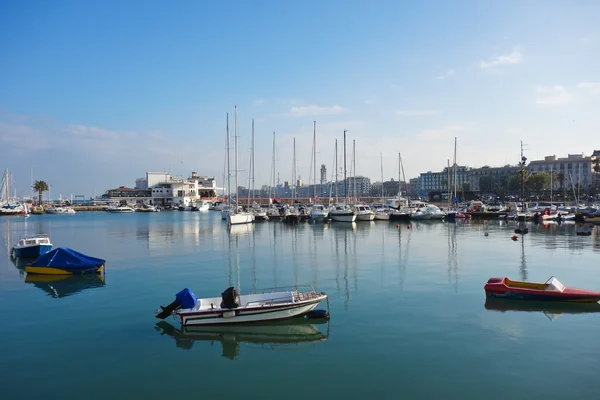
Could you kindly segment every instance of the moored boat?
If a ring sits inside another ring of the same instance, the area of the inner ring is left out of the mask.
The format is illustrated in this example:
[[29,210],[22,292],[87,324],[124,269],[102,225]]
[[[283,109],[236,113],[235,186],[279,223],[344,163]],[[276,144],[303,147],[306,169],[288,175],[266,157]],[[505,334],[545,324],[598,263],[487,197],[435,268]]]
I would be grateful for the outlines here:
[[513,281],[505,277],[503,278],[490,278],[484,287],[487,297],[493,297],[529,300],[552,301],[575,302],[586,302],[593,303],[600,301],[600,292],[577,288],[565,287],[557,278],[553,277],[549,278],[545,283],[534,283],[517,281]]
[[32,274],[65,275],[75,275],[101,273],[104,267],[105,260],[88,256],[84,254],[68,248],[58,248],[40,256],[37,260],[30,264],[25,266],[25,272]]
[[230,287],[222,293],[221,297],[199,299],[187,288],[176,294],[176,299],[166,307],[160,307],[156,312],[156,318],[163,319],[171,315],[179,317],[182,326],[191,325],[230,324],[279,320],[302,316],[307,314],[311,311],[323,300],[327,300],[327,295],[322,292],[317,292],[311,287],[304,290],[297,288],[274,288],[248,294],[240,295],[235,287]]
[[15,258],[36,258],[50,251],[53,247],[47,234],[38,234],[38,235],[22,238],[11,248],[11,256]]

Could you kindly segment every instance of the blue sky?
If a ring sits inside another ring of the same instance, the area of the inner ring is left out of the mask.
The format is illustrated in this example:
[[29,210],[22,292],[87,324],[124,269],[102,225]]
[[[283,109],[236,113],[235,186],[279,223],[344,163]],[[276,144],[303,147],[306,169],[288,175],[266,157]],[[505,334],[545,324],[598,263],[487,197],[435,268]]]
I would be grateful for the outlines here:
[[148,171],[170,170],[173,175],[189,175],[191,170],[223,180],[226,113],[238,107],[240,183],[247,186],[251,120],[255,119],[256,185],[270,183],[273,130],[276,134],[277,168],[281,181],[291,180],[294,136],[296,140],[297,173],[306,182],[310,179],[313,121],[317,121],[317,164],[326,164],[331,179],[334,160],[334,142],[347,130],[349,164],[353,139],[356,143],[356,173],[379,181],[381,153],[385,179],[398,176],[398,152],[402,153],[407,179],[427,170],[441,170],[453,156],[454,137],[458,137],[458,163],[474,167],[518,163],[520,141],[524,141],[530,161],[548,154],[589,153],[600,146],[600,67],[600,3],[593,1],[371,1],[174,1],[58,1],[4,1],[0,6],[0,167],[11,170],[18,194],[28,194],[31,175],[52,184],[52,197],[80,194],[91,196],[121,185],[131,186]]

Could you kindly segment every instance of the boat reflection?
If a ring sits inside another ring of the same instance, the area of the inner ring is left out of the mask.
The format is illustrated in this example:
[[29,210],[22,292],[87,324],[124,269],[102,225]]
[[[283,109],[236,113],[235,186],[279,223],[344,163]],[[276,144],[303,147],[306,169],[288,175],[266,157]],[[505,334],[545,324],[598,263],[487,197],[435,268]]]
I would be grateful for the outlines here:
[[[255,324],[233,325],[189,326],[178,328],[165,321],[156,322],[155,330],[162,335],[167,335],[173,338],[177,347],[187,350],[191,349],[196,341],[221,342],[222,346],[222,356],[234,360],[239,356],[241,344],[251,344],[270,349],[287,346],[297,347],[301,344],[306,344],[324,341],[329,337],[329,321],[309,320],[305,318],[298,318],[293,320]],[[327,324],[327,329],[325,334],[315,324]]]
[[25,266],[35,261],[36,259],[37,258],[18,257],[14,257],[10,256],[11,261],[19,271],[19,273],[22,277],[25,273]]
[[83,275],[49,275],[27,274],[24,282],[32,284],[45,292],[50,296],[56,298],[61,298],[77,294],[84,290],[89,289],[97,288],[105,286],[104,278],[101,274]]
[[550,320],[554,320],[559,316],[563,314],[581,314],[596,313],[600,312],[600,303],[578,303],[539,301],[534,301],[496,298],[486,298],[485,307],[488,310],[503,312],[510,311],[533,312],[541,312],[547,316]]

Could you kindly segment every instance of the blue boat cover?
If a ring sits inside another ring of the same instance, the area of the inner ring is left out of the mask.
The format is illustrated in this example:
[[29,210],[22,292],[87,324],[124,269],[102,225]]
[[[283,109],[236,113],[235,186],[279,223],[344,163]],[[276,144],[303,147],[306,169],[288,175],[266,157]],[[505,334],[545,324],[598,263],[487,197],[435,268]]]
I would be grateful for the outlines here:
[[187,309],[192,308],[196,305],[197,301],[197,299],[196,295],[192,293],[189,289],[186,288],[176,294],[176,298],[179,303],[180,303],[182,307]]
[[39,257],[37,260],[30,264],[31,266],[42,267],[48,267],[72,270],[88,270],[92,268],[97,268],[104,264],[106,260],[88,256],[68,248],[57,248]]

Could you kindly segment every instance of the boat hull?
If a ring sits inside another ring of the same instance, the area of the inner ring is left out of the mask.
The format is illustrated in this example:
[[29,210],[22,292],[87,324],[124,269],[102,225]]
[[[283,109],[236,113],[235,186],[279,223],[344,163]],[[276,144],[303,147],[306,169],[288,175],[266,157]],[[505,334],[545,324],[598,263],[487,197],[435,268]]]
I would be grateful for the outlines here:
[[36,258],[43,254],[47,253],[52,249],[52,245],[38,244],[40,245],[35,245],[24,247],[13,247],[13,256],[23,258]]
[[[484,287],[485,292],[487,297],[491,297],[509,299],[532,300],[536,301],[571,302],[594,303],[600,301],[600,292],[593,291],[582,289],[566,287],[562,292],[543,290],[533,288],[519,287],[511,287],[506,284],[507,278],[491,278]],[[524,284],[532,287],[544,284],[539,284],[516,282],[516,284]]]
[[[252,323],[287,319],[302,316],[313,310],[326,297],[320,297],[315,300],[299,303],[284,305],[261,307],[242,308],[230,310],[200,311],[178,312],[182,326],[230,324]],[[228,317],[232,312],[234,315]]]
[[238,214],[228,213],[227,218],[228,224],[232,225],[241,224],[246,224],[254,222],[255,219],[253,214],[247,213],[236,213]]
[[83,270],[83,269],[56,268],[52,267],[25,266],[25,271],[29,274],[57,275],[71,275],[98,274],[102,272],[104,267],[104,263],[100,266],[95,268]]
[[330,211],[329,216],[334,222],[355,222],[356,220],[356,215],[353,213],[335,213],[331,212]]

